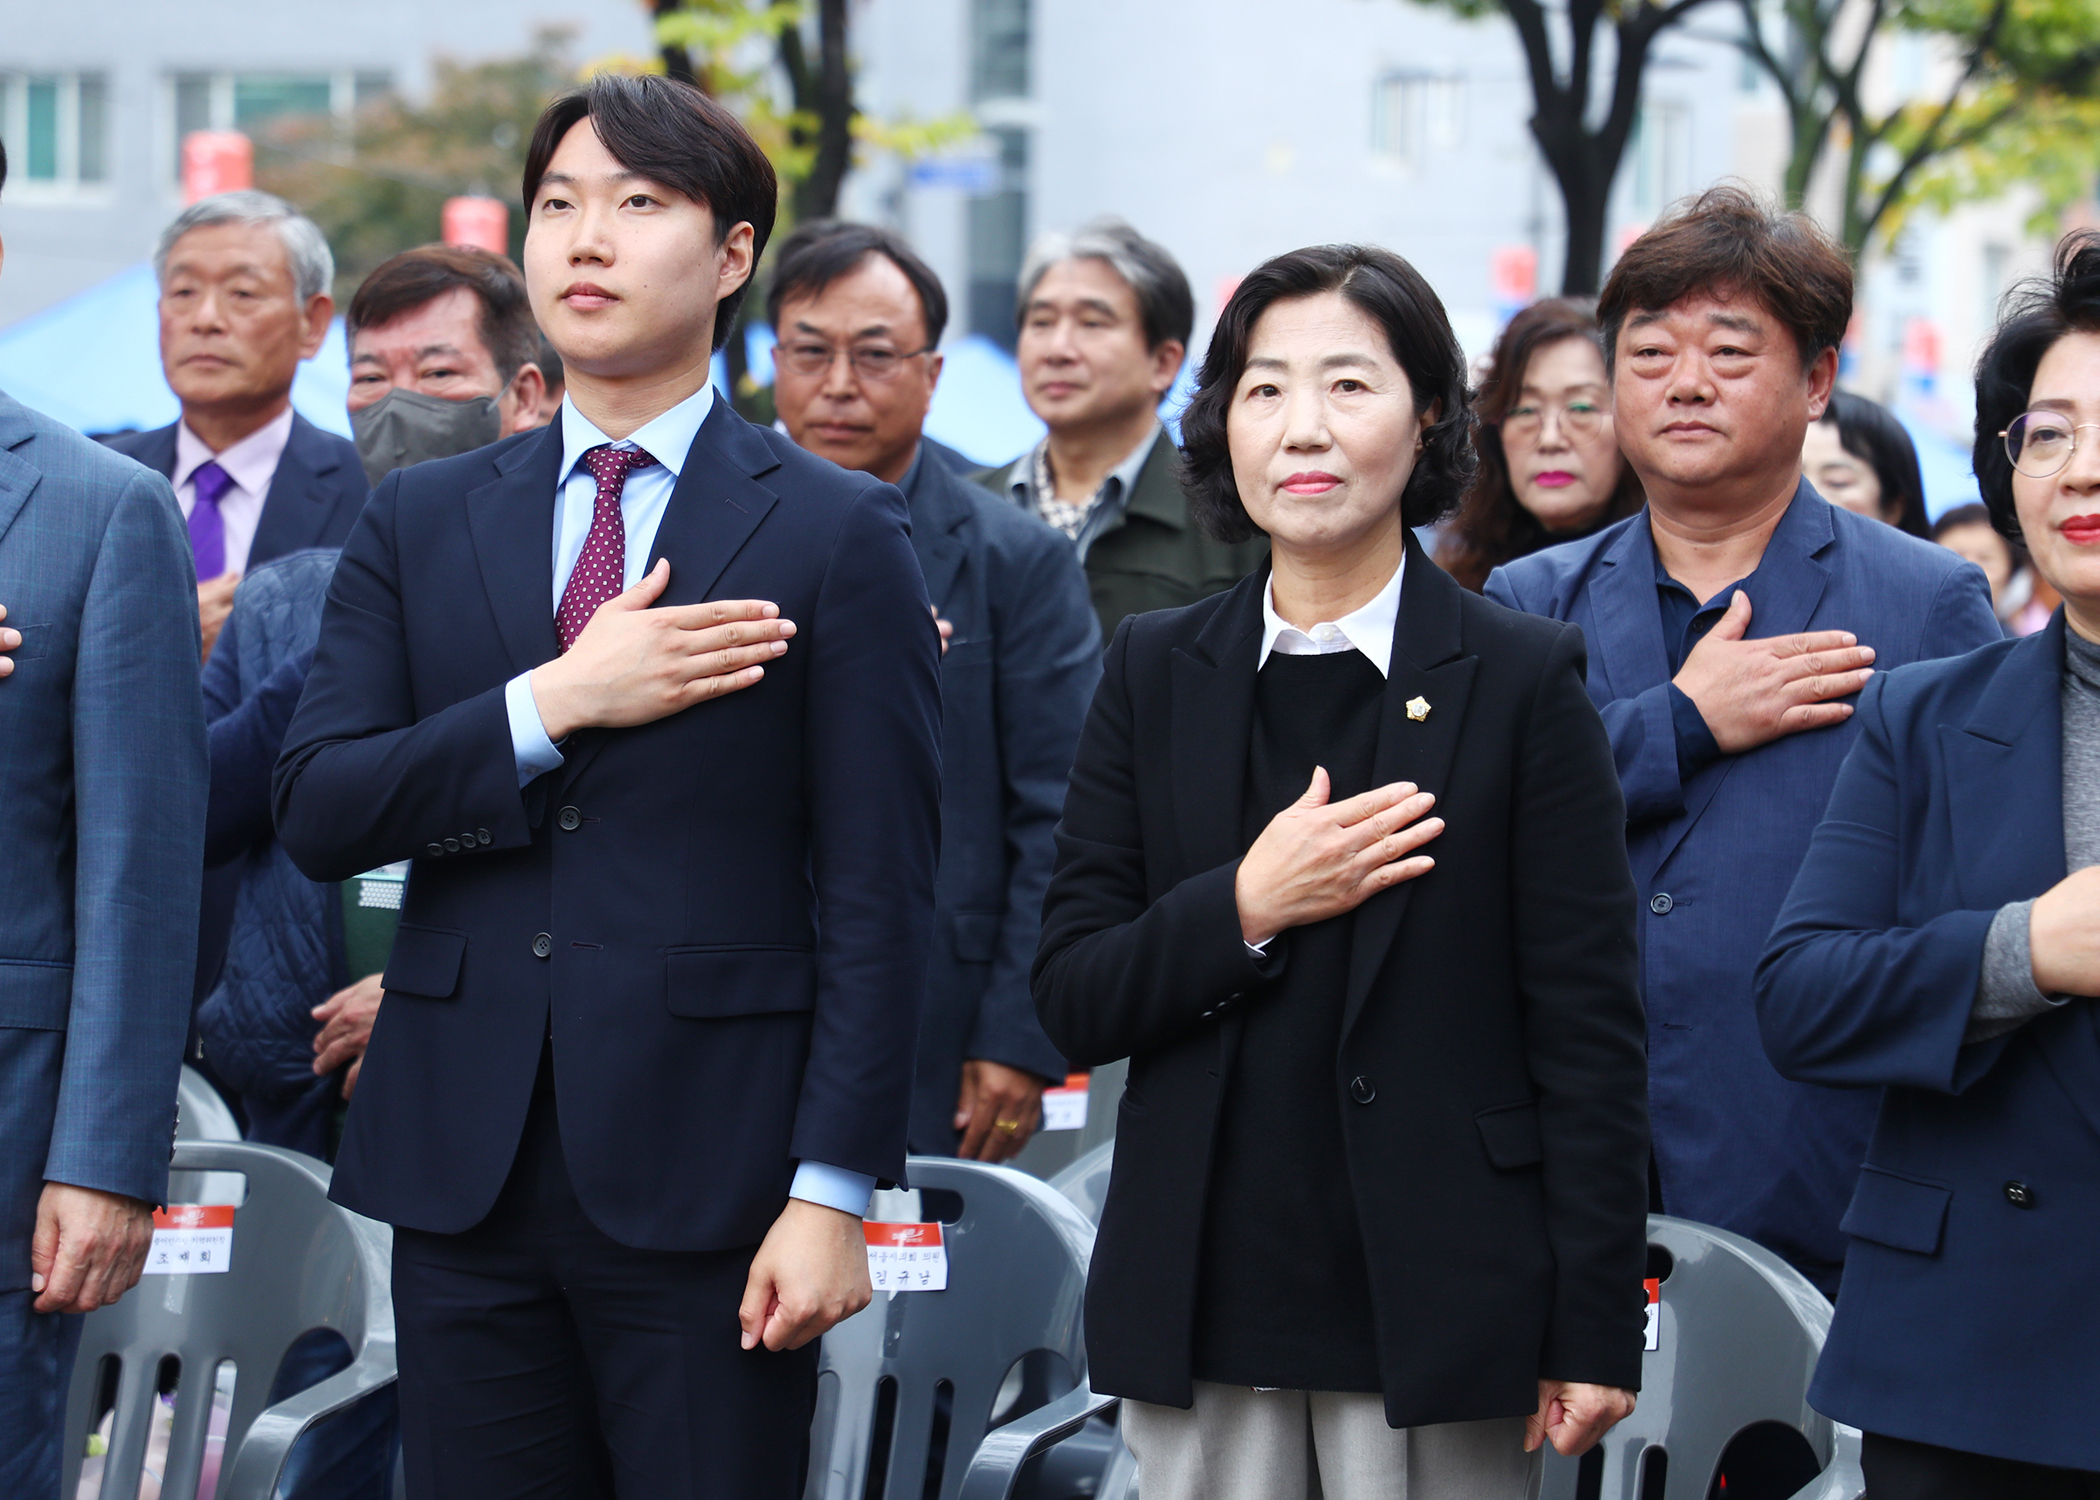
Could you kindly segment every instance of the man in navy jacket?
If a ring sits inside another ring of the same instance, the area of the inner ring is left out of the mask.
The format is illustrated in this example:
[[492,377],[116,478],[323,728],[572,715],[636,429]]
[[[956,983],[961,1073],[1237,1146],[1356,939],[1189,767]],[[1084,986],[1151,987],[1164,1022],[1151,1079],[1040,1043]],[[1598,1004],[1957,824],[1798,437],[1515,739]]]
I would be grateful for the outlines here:
[[777,187],[763,154],[728,113],[688,84],[608,75],[548,106],[528,151],[526,273],[537,319],[565,362],[568,397],[553,426],[388,476],[369,503],[338,564],[308,685],[277,770],[279,837],[309,878],[337,881],[413,855],[398,935],[333,1181],[338,1202],[392,1224],[405,1453],[412,1491],[429,1495],[799,1496],[815,1392],[815,1336],[870,1299],[860,1217],[875,1182],[902,1178],[917,1015],[931,924],[939,794],[937,636],[896,488],[836,469],[738,418],[706,381],[771,223]]
[[1627,803],[1629,852],[1644,906],[1642,956],[1655,1179],[1662,1211],[1728,1228],[1775,1250],[1833,1294],[1847,1243],[1838,1229],[1873,1128],[1875,1095],[1785,1081],[1763,1054],[1751,995],[1755,965],[1854,736],[1850,701],[1874,671],[1968,651],[2000,637],[1982,572],[1948,553],[1828,504],[1799,477],[1800,440],[1828,402],[1851,305],[1850,263],[1803,217],[1775,215],[1740,190],[1720,187],[1656,227],[1622,256],[1601,298],[1619,444],[1646,487],[1647,509],[1593,536],[1520,559],[1491,575],[1485,593],[1500,603],[1580,624],[1590,645],[1589,689],[1609,729]]
[[1029,986],[1059,818],[1078,737],[1100,672],[1101,643],[1085,577],[1067,539],[1043,522],[991,496],[950,469],[921,431],[939,377],[947,301],[936,274],[897,234],[875,226],[821,221],[800,226],[776,252],[767,308],[777,334],[775,397],[781,419],[798,444],[839,464],[899,484],[911,509],[912,541],[948,641],[942,660],[943,817],[934,947],[921,1035],[910,1135],[913,1151],[1001,1162],[1018,1153],[1037,1127],[1044,1084],[1062,1079],[1066,1067],[1038,1021]]

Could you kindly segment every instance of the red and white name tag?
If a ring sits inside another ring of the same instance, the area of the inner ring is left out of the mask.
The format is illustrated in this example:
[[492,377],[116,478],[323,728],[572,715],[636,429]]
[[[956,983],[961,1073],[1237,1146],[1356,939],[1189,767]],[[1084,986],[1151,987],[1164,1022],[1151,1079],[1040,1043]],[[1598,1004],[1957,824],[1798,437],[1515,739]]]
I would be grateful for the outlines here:
[[1042,1097],[1042,1116],[1041,1131],[1045,1132],[1083,1129],[1087,1119],[1089,1074],[1083,1072],[1070,1074],[1063,1085],[1046,1089]]
[[863,1225],[868,1254],[871,1283],[875,1291],[939,1291],[947,1287],[947,1263],[941,1223],[886,1223],[867,1221]]
[[235,1209],[232,1205],[176,1205],[154,1211],[152,1240],[143,1274],[174,1275],[225,1273],[229,1270]]
[[1644,1283],[1647,1301],[1646,1310],[1645,1349],[1650,1352],[1659,1351],[1660,1325],[1660,1279],[1646,1279]]

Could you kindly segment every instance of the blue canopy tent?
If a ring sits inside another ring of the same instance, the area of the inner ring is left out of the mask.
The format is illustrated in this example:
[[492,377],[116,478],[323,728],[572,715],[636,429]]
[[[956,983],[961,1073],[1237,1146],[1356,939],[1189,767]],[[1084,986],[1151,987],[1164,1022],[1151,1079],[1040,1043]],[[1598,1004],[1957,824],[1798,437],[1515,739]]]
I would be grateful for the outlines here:
[[[161,427],[176,419],[179,404],[163,378],[158,349],[158,290],[151,266],[142,263],[0,332],[0,388],[17,400],[85,433]],[[342,321],[337,319],[317,357],[300,365],[291,394],[294,408],[319,427],[347,436],[350,432],[345,406],[348,376]]]

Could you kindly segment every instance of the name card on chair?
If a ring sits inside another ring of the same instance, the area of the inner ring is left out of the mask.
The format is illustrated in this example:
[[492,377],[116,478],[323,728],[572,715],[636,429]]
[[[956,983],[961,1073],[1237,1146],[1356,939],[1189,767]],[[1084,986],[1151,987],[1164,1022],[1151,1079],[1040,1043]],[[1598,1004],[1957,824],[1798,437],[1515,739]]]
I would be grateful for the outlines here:
[[174,1205],[154,1211],[152,1242],[142,1274],[182,1275],[224,1273],[229,1271],[235,1208],[231,1205]]
[[1651,1353],[1659,1350],[1660,1336],[1659,1297],[1660,1279],[1646,1279],[1644,1283],[1646,1295],[1645,1349]]
[[1064,1084],[1046,1089],[1042,1097],[1042,1117],[1040,1129],[1044,1132],[1078,1130],[1084,1127],[1087,1120],[1089,1073],[1071,1073]]
[[941,1223],[888,1223],[864,1221],[864,1235],[868,1252],[871,1285],[876,1292],[946,1290],[948,1270]]

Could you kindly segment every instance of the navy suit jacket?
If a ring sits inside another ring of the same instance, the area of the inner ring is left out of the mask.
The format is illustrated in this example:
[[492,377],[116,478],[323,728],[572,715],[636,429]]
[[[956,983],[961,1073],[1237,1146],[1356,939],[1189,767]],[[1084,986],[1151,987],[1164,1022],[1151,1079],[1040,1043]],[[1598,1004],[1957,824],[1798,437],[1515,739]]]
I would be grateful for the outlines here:
[[1061,1081],[1067,1068],[1036,1017],[1029,982],[1055,850],[1054,835],[1077,742],[1101,669],[1101,642],[1084,574],[1065,536],[954,473],[936,453],[924,451],[904,479],[916,551],[930,597],[955,630],[941,665],[943,739],[942,836],[935,931],[909,1137],[915,1153],[954,1154],[959,1140],[952,1124],[962,1061],[981,1058]]
[[[1485,593],[1499,602],[1580,625],[1590,645],[1589,690],[1609,730],[1627,804],[1629,853],[1640,894],[1653,1144],[1666,1211],[1732,1230],[1776,1250],[1830,1290],[1845,1251],[1838,1224],[1864,1153],[1874,1114],[1873,1095],[1788,1082],[1771,1067],[1759,1042],[1752,1000],[1752,973],[1857,729],[1856,722],[1790,735],[1679,777],[1652,534],[1646,510],[1593,536],[1521,558],[1491,574]],[[1845,628],[1876,650],[1878,671],[1964,652],[2001,637],[1981,571],[1947,551],[1828,504],[1803,482],[1746,588],[1753,606],[1751,637]]]
[[334,881],[413,856],[383,1007],[364,1063],[330,1191],[346,1207],[402,1226],[457,1233],[488,1213],[512,1163],[549,1030],[566,1160],[578,1199],[601,1230],[637,1249],[700,1250],[755,1245],[782,1208],[799,1158],[899,1180],[932,915],[939,812],[938,640],[898,490],[813,457],[717,401],[696,437],[650,552],[671,564],[665,605],[750,597],[774,601],[800,631],[760,684],[645,726],[570,735],[564,765],[520,789],[503,693],[507,679],[555,658],[552,517],[563,443],[558,425],[391,474],[374,493],[336,566],[312,671],[275,775],[279,839],[310,879]]
[[1861,697],[1858,735],[1763,958],[1756,994],[1766,1047],[1789,1078],[1853,1089],[1880,1104],[1872,1145],[1842,1227],[1853,1238],[1841,1296],[1810,1394],[1818,1410],[1871,1432],[2048,1465],[2100,1471],[2100,1424],[2093,1417],[2100,1303],[2094,1292],[2094,1247],[2100,1235],[2100,1008],[2078,999],[2004,1036],[1964,1046],[1988,929],[2000,906],[2038,896],[2065,877],[2060,698],[2065,624],[2061,611],[2044,633],[1878,678]]
[[27,1288],[36,1202],[46,1179],[159,1202],[165,1193],[182,1043],[188,1019],[207,779],[194,578],[181,516],[165,480],[0,394],[0,603],[24,638],[0,687],[0,833],[10,877],[0,908],[0,1292]]
[[[313,547],[340,547],[347,537],[367,497],[368,489],[357,449],[348,439],[322,430],[295,411],[287,443],[272,478],[248,557],[250,569],[291,552]],[[103,443],[172,479],[175,467],[177,423],[162,428],[103,437]]]

